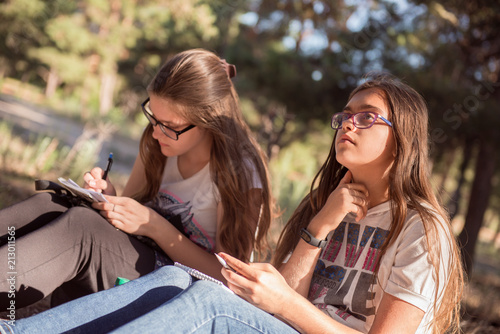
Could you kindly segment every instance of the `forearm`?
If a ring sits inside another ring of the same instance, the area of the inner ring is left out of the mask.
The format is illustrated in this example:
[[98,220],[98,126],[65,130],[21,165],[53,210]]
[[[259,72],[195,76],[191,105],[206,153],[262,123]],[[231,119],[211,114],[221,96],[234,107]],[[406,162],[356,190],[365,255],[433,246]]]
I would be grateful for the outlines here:
[[172,260],[196,269],[215,278],[225,281],[220,272],[221,266],[213,254],[211,254],[203,249],[198,245],[185,236],[166,220],[155,212],[151,216],[151,227],[147,236],[154,240]]
[[[311,245],[300,239],[291,256],[287,262],[280,266],[280,272],[285,278],[287,282],[292,288],[306,298],[308,293],[315,266],[322,249]],[[322,223],[319,217],[315,217],[310,223],[307,229],[312,235],[318,239],[325,239],[330,231],[328,225]]]
[[300,240],[288,261],[280,266],[279,270],[287,282],[289,286],[301,295],[307,297],[310,284],[316,263],[321,250],[319,248],[312,246],[301,240]]
[[296,294],[291,296],[280,312],[276,314],[277,318],[280,318],[299,331],[299,332],[311,334],[318,333],[340,333],[344,334],[357,333],[361,333],[357,331],[339,323],[323,312],[302,296]]

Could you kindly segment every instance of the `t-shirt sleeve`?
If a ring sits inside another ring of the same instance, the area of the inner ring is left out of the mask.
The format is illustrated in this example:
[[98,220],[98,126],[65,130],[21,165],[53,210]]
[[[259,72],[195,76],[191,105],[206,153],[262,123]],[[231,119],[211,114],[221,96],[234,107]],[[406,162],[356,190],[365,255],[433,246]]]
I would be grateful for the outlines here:
[[436,284],[434,267],[430,261],[429,256],[426,237],[423,223],[417,214],[409,220],[398,241],[393,247],[396,247],[394,261],[385,290],[388,293],[417,307],[425,312],[427,311],[434,298]]

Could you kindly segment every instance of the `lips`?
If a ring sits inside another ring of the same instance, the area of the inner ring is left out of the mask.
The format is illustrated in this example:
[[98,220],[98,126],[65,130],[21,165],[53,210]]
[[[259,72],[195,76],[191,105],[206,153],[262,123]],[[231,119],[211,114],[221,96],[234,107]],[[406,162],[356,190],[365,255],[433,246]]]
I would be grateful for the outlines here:
[[354,144],[354,141],[347,135],[345,134],[343,135],[339,138],[338,143],[344,143],[348,142],[352,144]]
[[165,143],[161,143],[163,142],[159,141],[158,142],[161,147],[165,147],[170,146]]

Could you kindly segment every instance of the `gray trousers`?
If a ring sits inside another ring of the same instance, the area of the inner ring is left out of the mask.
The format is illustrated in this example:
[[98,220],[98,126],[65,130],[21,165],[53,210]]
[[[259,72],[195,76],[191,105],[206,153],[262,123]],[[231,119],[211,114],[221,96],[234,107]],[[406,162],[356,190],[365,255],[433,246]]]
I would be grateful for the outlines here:
[[80,206],[72,206],[65,197],[51,193],[40,193],[0,211],[0,313],[14,302],[17,309],[37,302],[53,292],[52,301],[53,306],[85,295],[112,287],[117,277],[134,279],[153,271],[155,267],[155,253],[153,249],[128,234],[117,230],[95,210]]

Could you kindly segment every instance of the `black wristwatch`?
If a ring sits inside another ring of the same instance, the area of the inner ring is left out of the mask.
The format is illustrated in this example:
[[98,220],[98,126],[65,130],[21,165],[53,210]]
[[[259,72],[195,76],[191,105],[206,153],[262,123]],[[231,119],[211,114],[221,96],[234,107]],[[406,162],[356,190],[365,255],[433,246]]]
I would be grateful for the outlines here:
[[307,229],[303,228],[302,228],[300,232],[300,235],[303,240],[307,243],[313,246],[320,248],[324,248],[327,242],[327,241],[326,237],[324,240],[320,240],[314,237]]

